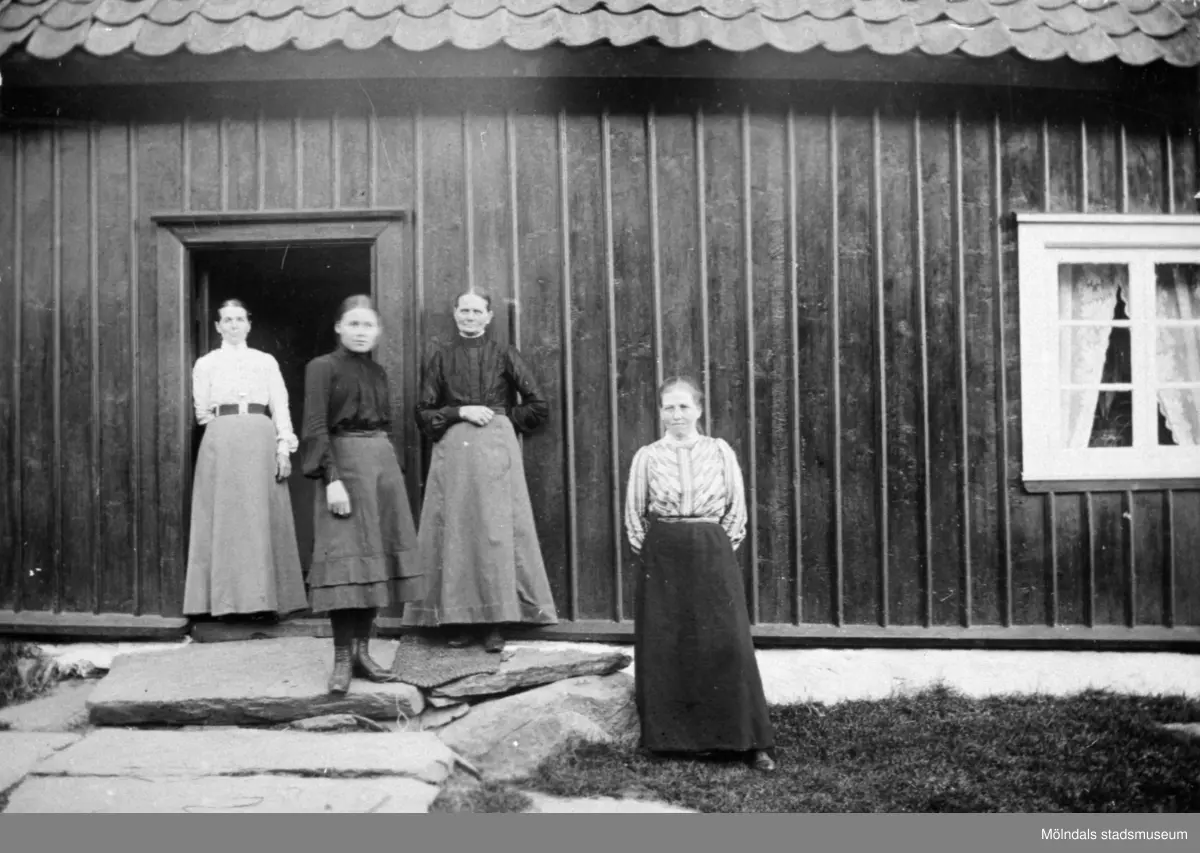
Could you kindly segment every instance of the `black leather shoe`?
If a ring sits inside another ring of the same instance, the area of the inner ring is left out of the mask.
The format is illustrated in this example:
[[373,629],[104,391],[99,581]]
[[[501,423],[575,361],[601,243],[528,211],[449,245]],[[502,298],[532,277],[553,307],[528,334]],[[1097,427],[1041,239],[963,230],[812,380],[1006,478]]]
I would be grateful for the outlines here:
[[353,666],[352,661],[353,656],[351,646],[339,646],[335,648],[334,667],[328,683],[328,691],[332,694],[344,694],[348,691],[352,675]]
[[506,642],[501,631],[497,628],[493,628],[487,634],[483,644],[486,651],[492,653],[501,653],[505,647]]
[[381,666],[369,656],[369,639],[357,639],[354,644],[352,658],[352,673],[354,677],[363,678],[376,683],[393,682],[398,680],[394,674]]

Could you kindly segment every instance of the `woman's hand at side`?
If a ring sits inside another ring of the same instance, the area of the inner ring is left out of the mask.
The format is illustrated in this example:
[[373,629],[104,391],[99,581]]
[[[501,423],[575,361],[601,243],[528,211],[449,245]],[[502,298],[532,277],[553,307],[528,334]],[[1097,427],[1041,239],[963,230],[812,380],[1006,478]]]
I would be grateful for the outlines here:
[[471,405],[460,407],[459,414],[462,419],[480,427],[486,426],[493,418],[495,413],[491,408],[484,406]]
[[278,483],[283,483],[290,477],[292,470],[290,455],[285,452],[281,452],[277,454],[277,469],[276,478]]
[[349,515],[351,511],[349,496],[342,481],[338,480],[326,485],[326,496],[329,510],[334,516],[344,517]]

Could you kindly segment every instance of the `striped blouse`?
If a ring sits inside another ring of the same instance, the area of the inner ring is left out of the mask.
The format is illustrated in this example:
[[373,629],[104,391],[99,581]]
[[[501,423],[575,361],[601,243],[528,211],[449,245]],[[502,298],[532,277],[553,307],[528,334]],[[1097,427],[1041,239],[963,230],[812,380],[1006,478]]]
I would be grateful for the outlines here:
[[742,473],[734,451],[724,439],[702,436],[688,442],[681,442],[668,436],[638,450],[632,462],[625,509],[625,520],[629,542],[635,553],[640,553],[647,530],[648,516],[712,518],[722,526],[736,550],[745,537],[747,516]]

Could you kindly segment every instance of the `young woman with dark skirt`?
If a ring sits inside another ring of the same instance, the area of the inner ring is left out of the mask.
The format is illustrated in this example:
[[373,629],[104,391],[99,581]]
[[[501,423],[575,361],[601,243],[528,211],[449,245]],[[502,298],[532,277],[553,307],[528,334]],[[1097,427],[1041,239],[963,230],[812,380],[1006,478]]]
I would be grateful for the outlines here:
[[627,535],[633,551],[641,557],[636,589],[635,636],[635,696],[641,723],[642,746],[650,752],[668,754],[742,753],[750,755],[756,770],[773,771],[774,736],[753,646],[742,576],[734,554],[744,538],[747,518],[742,472],[732,448],[722,439],[701,435],[696,427],[704,403],[699,385],[684,376],[666,380],[659,390],[660,415],[666,435],[637,451],[632,463],[625,508]]
[[553,625],[558,617],[544,565],[525,477],[519,434],[529,435],[545,423],[550,411],[528,365],[515,347],[500,345],[484,334],[493,317],[489,296],[473,292],[460,295],[454,302],[454,317],[460,333],[452,342],[435,350],[427,362],[415,416],[421,429],[434,444],[424,498],[419,535],[421,567],[428,581],[426,597],[405,607],[403,624],[422,627],[451,626],[450,646],[464,647],[481,635],[485,650],[498,653],[505,647],[504,625]]
[[416,554],[416,532],[402,472],[389,435],[392,413],[385,370],[369,357],[380,336],[380,321],[368,296],[354,296],[341,305],[334,328],[340,342],[333,352],[315,359],[307,365],[305,408],[301,445],[303,474],[324,483],[316,498],[313,560],[309,576],[312,611],[329,613],[334,642],[334,665],[327,689],[334,694],[346,694],[353,676],[376,682],[394,681],[395,677],[370,657],[369,644],[378,608],[419,597],[421,580]]

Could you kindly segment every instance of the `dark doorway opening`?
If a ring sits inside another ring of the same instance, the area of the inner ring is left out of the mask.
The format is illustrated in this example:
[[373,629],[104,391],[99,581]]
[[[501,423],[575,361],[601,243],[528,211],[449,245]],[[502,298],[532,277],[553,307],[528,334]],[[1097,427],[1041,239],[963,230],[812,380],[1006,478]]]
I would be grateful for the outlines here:
[[[247,345],[276,357],[288,392],[290,413],[295,433],[300,437],[303,415],[305,367],[310,360],[333,349],[336,342],[333,326],[336,309],[347,296],[372,293],[372,259],[369,243],[336,245],[232,246],[192,251],[195,359],[221,345],[215,325],[217,311],[223,300],[237,298],[247,306],[252,324]],[[314,503],[318,484],[302,475],[298,452],[292,456],[292,471],[289,484],[301,562],[306,580],[312,556]],[[191,459],[193,470],[203,430],[195,429]]]

